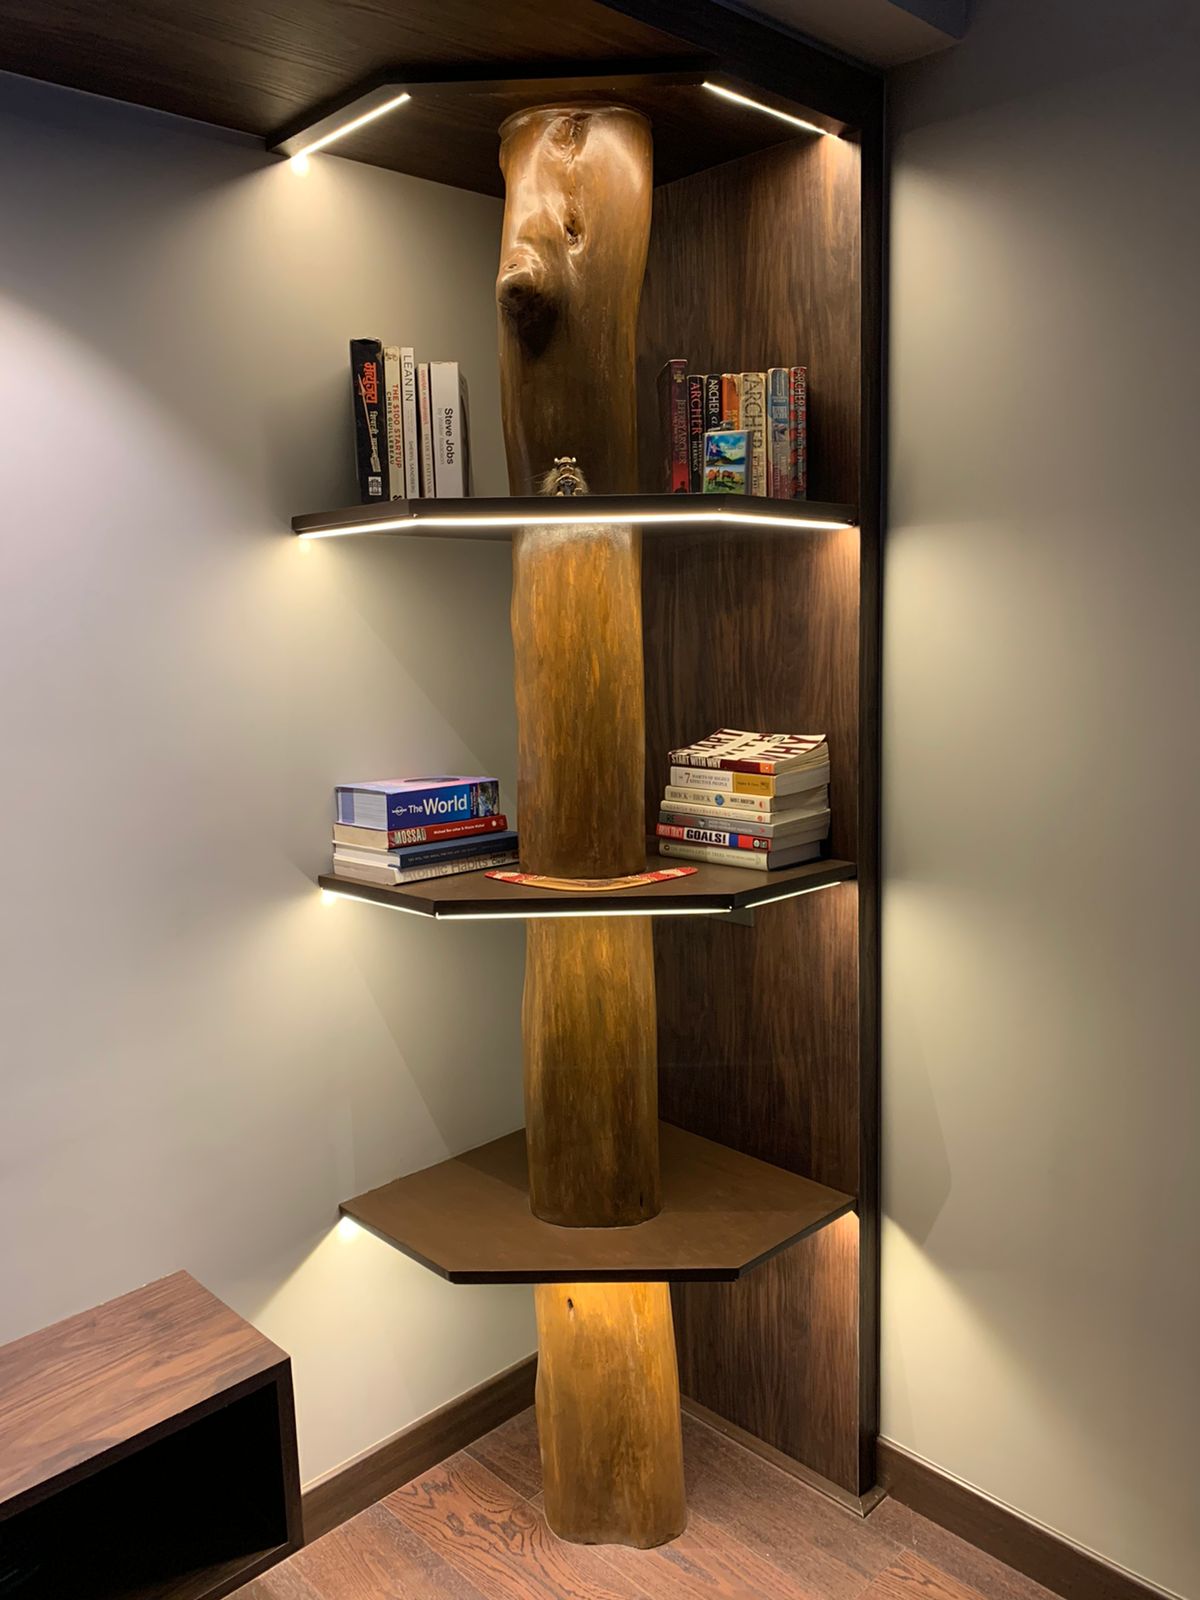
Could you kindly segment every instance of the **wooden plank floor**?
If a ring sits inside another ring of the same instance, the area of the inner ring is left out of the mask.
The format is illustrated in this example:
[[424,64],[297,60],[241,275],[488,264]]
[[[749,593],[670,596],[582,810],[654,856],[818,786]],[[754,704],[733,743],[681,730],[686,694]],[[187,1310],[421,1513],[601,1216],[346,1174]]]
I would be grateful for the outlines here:
[[548,1530],[541,1508],[541,1473],[531,1408],[322,1538],[237,1593],[240,1600],[1054,1600],[1047,1590],[888,1499],[864,1521],[687,1414],[683,1419],[690,1522],[682,1537],[655,1551],[564,1544]]

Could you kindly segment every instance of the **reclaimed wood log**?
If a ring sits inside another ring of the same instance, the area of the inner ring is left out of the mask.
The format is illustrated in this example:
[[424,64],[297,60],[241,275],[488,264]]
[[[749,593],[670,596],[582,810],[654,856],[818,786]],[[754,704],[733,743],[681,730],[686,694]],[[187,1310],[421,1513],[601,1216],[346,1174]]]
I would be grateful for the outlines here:
[[600,918],[532,919],[527,926],[526,967],[522,1020],[525,1045],[525,1096],[531,1208],[540,1219],[567,1227],[629,1226],[656,1216],[661,1207],[657,1106],[657,1053],[653,951],[650,918]]
[[686,1524],[678,1380],[668,1285],[661,1283],[631,1284],[541,1284],[534,1289],[540,1347],[536,1399],[547,1522],[559,1537],[578,1543],[620,1543],[647,1549],[678,1536]]

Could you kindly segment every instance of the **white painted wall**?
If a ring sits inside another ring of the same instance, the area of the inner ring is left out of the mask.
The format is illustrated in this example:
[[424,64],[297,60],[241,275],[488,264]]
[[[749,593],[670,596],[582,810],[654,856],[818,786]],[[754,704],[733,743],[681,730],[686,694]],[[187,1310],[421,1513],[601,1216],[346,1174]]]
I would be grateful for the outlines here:
[[312,880],[325,861],[334,782],[421,769],[495,772],[515,795],[507,546],[435,542],[302,545],[287,532],[291,514],[353,499],[346,339],[378,331],[463,363],[470,377],[479,492],[504,492],[492,292],[501,212],[499,202],[322,156],[303,179],[238,138],[10,78],[0,79],[0,505],[4,527],[0,628],[0,811],[6,854],[0,926],[0,1340],[185,1266],[294,1355],[304,1478],[320,1474],[533,1349],[529,1291],[452,1288],[364,1233],[335,1229],[337,1200],[520,1125],[521,929],[496,925],[439,926],[319,898]]
[[892,1439],[1085,1546],[1186,1597],[1200,1594],[1196,1451],[1200,1420],[1200,1161],[1197,813],[1200,557],[1197,505],[1200,225],[1198,204],[1200,11],[1172,0],[983,0],[964,44],[896,80],[893,231],[891,504],[885,622],[885,1089],[884,1430]]

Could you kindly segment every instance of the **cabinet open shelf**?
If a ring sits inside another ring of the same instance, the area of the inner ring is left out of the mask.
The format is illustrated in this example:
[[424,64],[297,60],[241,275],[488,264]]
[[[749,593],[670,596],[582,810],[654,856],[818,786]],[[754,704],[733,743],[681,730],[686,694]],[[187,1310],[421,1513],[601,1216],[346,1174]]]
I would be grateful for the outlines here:
[[398,499],[297,516],[292,519],[293,533],[304,538],[367,535],[456,538],[509,541],[516,527],[535,524],[637,523],[645,534],[672,533],[688,528],[727,533],[741,529],[788,535],[834,531],[858,525],[856,508],[844,504],[738,495],[668,494],[629,494],[555,498],[547,496]]
[[629,1228],[562,1228],[540,1221],[530,1211],[524,1130],[519,1131],[342,1203],[341,1212],[452,1283],[491,1283],[601,1281],[732,1281],[791,1244],[840,1217],[855,1205],[852,1197],[662,1122],[659,1127],[664,1208],[654,1219]]
[[[476,871],[386,888],[324,874],[317,880],[322,890],[341,897],[360,900],[435,919],[480,919],[591,915],[717,915],[746,911],[856,878],[855,865],[838,860],[820,860],[768,872],[696,863],[697,870],[688,876],[628,889],[560,891],[506,883]],[[646,870],[653,871],[676,864],[673,858],[647,856]]]

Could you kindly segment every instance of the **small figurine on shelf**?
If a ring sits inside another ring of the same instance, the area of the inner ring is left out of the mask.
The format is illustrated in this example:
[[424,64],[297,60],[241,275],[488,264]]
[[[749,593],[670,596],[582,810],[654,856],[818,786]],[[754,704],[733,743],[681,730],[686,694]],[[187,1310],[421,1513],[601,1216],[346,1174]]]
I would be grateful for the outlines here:
[[552,469],[543,476],[539,487],[543,494],[561,497],[573,497],[579,495],[585,495],[589,492],[586,480],[578,465],[577,460],[574,456],[555,457]]

